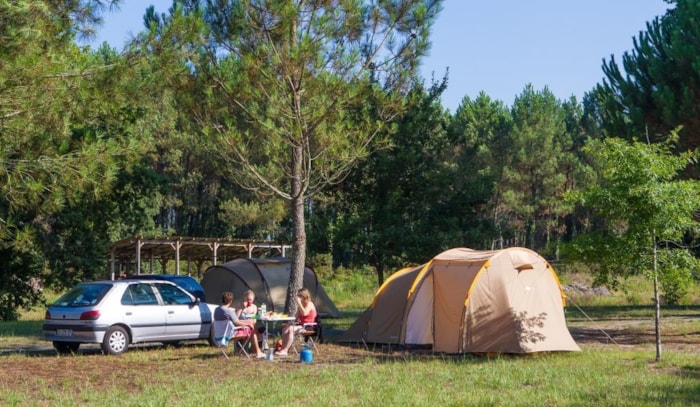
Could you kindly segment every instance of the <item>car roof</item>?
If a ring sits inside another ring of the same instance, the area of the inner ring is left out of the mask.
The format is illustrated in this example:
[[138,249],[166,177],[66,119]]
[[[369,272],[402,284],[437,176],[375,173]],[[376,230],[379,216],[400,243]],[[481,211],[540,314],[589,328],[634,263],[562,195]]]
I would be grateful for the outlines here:
[[132,279],[110,280],[105,280],[91,281],[80,283],[80,285],[95,284],[105,284],[118,285],[131,284],[135,282],[152,283],[160,283],[174,285],[178,285],[168,280],[162,280],[140,279],[136,279],[130,278]]
[[167,281],[181,279],[186,279],[196,281],[193,277],[185,275],[161,274],[139,274],[135,275],[128,275],[123,279],[135,280],[133,279],[156,280],[162,280]]

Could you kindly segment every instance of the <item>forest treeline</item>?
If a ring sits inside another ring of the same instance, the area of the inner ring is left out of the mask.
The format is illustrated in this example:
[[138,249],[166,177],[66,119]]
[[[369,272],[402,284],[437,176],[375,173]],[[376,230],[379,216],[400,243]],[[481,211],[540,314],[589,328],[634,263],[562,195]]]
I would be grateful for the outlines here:
[[[441,106],[440,97],[449,84],[449,76],[427,83],[411,69],[427,49],[430,23],[437,17],[440,1],[402,1],[386,15],[398,19],[405,5],[408,28],[393,27],[398,50],[383,63],[341,65],[368,50],[351,51],[354,28],[373,15],[347,12],[334,16],[302,9],[278,11],[303,14],[305,22],[324,15],[306,34],[318,35],[320,46],[300,35],[295,54],[281,55],[275,30],[265,39],[236,19],[281,25],[271,12],[258,20],[235,5],[239,2],[177,1],[166,14],[146,10],[143,30],[122,50],[81,45],[80,39],[90,35],[112,1],[85,0],[53,1],[21,0],[0,5],[0,320],[16,318],[19,310],[44,301],[40,286],[60,288],[104,274],[108,267],[107,244],[135,235],[241,238],[303,243],[307,265],[329,269],[372,269],[381,283],[388,274],[410,264],[421,264],[447,248],[495,249],[514,246],[529,247],[565,268],[584,261],[602,283],[614,284],[616,276],[641,272],[655,261],[667,261],[664,285],[670,298],[698,278],[698,166],[696,150],[700,140],[700,2],[675,0],[667,13],[646,24],[619,62],[613,55],[601,65],[602,81],[581,99],[558,99],[548,88],[536,89],[528,83],[512,102],[494,100],[484,93],[465,97],[453,113]],[[312,71],[313,82],[279,81],[287,72]],[[342,37],[332,22],[342,18]],[[299,64],[301,53],[309,53],[305,64]]]

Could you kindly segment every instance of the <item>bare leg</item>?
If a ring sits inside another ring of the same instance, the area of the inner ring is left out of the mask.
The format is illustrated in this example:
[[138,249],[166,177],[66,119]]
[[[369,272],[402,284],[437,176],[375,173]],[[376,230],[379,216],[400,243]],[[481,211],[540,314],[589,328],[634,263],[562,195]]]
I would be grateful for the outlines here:
[[294,338],[294,325],[290,324],[285,324],[282,331],[282,347],[279,353],[286,353],[292,345]]
[[256,355],[262,353],[258,343],[258,337],[257,333],[254,332],[251,336],[252,340],[253,348],[256,353]]

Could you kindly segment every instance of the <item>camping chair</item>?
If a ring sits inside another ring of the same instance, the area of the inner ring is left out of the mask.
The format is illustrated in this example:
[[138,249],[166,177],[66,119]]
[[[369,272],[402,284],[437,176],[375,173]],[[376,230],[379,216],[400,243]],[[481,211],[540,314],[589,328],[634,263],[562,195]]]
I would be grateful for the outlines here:
[[[323,343],[323,333],[321,321],[318,313],[313,323],[306,323],[302,325],[303,329],[299,331],[296,335],[300,342],[303,340],[305,343],[311,342],[312,348],[317,352],[315,353],[320,354],[315,342]],[[296,347],[296,340],[293,348],[297,355],[298,351]]]
[[222,320],[220,321],[214,320],[214,338],[215,344],[221,351],[224,356],[229,359],[226,349],[230,342],[234,342],[233,354],[235,354],[236,348],[237,346],[249,359],[250,357],[246,349],[249,343],[251,336],[245,326],[236,327],[231,320]]

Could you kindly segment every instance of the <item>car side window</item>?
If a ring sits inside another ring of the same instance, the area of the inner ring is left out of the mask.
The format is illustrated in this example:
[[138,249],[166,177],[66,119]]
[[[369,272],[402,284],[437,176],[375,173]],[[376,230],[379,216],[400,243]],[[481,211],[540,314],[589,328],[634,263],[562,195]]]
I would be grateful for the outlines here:
[[158,284],[157,287],[159,291],[164,303],[169,305],[176,304],[192,304],[192,298],[186,293],[181,289],[176,286],[167,284]]
[[121,301],[123,305],[158,305],[158,301],[156,296],[150,285],[141,283],[137,284],[131,284],[125,292]]

